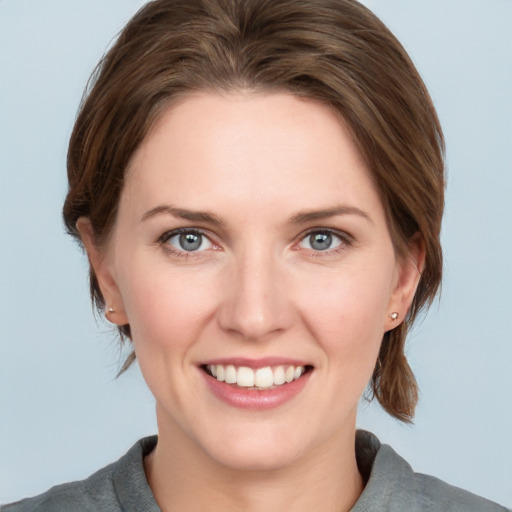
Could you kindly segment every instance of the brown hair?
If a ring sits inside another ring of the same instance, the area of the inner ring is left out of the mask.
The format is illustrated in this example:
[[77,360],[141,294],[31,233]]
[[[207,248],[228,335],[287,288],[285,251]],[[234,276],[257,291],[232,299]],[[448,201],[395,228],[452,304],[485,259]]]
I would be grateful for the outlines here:
[[[427,90],[405,50],[380,20],[355,0],[157,0],[143,7],[126,26],[115,43],[98,65],[85,96],[70,141],[68,155],[69,192],[63,210],[65,224],[70,234],[79,239],[76,224],[78,217],[89,217],[99,244],[107,239],[114,222],[125,172],[131,157],[164,107],[179,96],[198,90],[228,91],[242,88],[257,91],[284,90],[325,103],[340,113],[350,127],[382,199],[392,239],[399,255],[405,255],[412,236],[419,231],[426,247],[425,264],[412,305],[403,323],[384,335],[379,360],[372,378],[371,389],[385,410],[402,421],[411,421],[418,396],[417,384],[403,352],[407,330],[423,307],[431,303],[440,284],[442,269],[442,256],[439,238],[444,198],[444,144],[440,125]],[[105,306],[94,271],[90,271],[91,296],[100,310]],[[120,327],[121,336],[130,336],[129,325]],[[123,368],[133,361],[133,355]]]

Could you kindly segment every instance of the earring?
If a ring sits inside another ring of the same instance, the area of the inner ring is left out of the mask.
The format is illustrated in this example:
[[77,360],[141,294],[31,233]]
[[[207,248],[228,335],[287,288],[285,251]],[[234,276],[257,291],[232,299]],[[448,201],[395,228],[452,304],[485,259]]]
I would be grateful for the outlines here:
[[106,315],[110,314],[115,313],[116,309],[115,311],[115,308],[111,307],[109,307],[106,312]]
[[396,322],[397,321],[399,317],[399,313],[397,312],[393,312],[388,315],[392,320],[394,322]]

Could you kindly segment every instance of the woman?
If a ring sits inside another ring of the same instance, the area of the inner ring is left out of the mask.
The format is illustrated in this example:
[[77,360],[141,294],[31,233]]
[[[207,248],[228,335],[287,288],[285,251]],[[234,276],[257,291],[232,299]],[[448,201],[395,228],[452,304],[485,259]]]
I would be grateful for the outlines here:
[[441,276],[440,228],[443,204],[443,141],[439,123],[424,85],[401,46],[377,19],[355,2],[173,2],[160,0],[149,4],[136,15],[102,63],[76,123],[68,152],[69,191],[63,211],[67,229],[85,245],[91,266],[91,293],[96,304],[135,348],[125,368],[136,358],[156,400],[159,437],[142,440],[121,460],[83,482],[66,485],[4,510],[151,510],[248,509],[389,510],[414,509],[505,510],[499,506],[412,471],[400,457],[370,434],[355,432],[357,403],[369,380],[375,397],[392,416],[410,422],[417,399],[416,383],[404,355],[405,334],[420,310],[434,298]]

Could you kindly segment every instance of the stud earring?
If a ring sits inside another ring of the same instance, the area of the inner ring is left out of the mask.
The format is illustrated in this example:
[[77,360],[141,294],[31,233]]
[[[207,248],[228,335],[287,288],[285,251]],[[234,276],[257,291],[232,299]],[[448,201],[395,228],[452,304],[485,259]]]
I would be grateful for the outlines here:
[[107,315],[110,314],[115,313],[116,309],[115,311],[115,308],[111,307],[109,307],[106,313]]
[[393,320],[391,321],[395,322],[397,321],[399,317],[399,313],[397,312],[393,312],[389,314],[389,317]]

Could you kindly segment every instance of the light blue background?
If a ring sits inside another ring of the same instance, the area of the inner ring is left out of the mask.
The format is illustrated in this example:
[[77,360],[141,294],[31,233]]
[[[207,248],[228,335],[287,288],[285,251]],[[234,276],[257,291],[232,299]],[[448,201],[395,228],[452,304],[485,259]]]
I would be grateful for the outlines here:
[[[105,322],[94,322],[89,303],[85,258],[63,231],[59,212],[66,191],[65,168],[66,145],[85,83],[91,70],[114,35],[143,2],[139,0],[0,0],[0,469],[0,503],[45,491],[50,485],[84,477],[123,454],[137,438],[156,432],[153,401],[136,368],[116,381],[119,357],[115,334]],[[417,471],[429,473],[511,507],[512,503],[512,200],[512,0],[367,0],[367,4],[389,25],[410,53],[430,89],[446,134],[448,170],[447,208],[443,232],[446,263],[443,297],[409,339],[408,353],[422,390],[415,426],[404,426],[386,417],[376,405],[362,407],[360,425],[373,431],[403,455]]]

